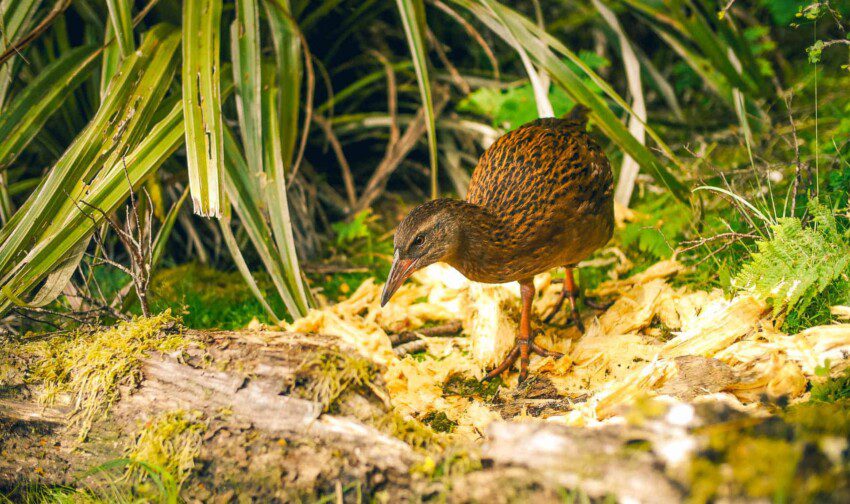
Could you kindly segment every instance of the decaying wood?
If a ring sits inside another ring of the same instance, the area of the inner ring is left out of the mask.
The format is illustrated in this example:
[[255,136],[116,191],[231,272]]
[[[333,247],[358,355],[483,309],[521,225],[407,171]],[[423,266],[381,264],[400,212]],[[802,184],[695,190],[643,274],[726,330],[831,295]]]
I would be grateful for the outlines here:
[[[354,487],[366,498],[380,491],[392,502],[444,501],[453,502],[563,502],[565,489],[578,489],[592,499],[656,503],[679,502],[687,497],[691,459],[706,447],[703,431],[714,423],[753,421],[736,400],[686,403],[669,397],[644,410],[635,405],[620,418],[640,418],[592,427],[572,427],[541,419],[566,413],[588,397],[564,397],[546,376],[537,376],[518,387],[501,389],[487,403],[506,420],[491,423],[478,443],[459,442],[444,452],[433,451],[426,454],[388,433],[374,418],[388,409],[376,389],[386,390],[378,377],[372,385],[344,393],[331,410],[299,392],[306,390],[305,362],[311,362],[319,351],[352,356],[353,350],[331,336],[273,331],[190,331],[185,335],[192,343],[177,354],[152,354],[141,362],[139,384],[121,389],[120,399],[92,428],[88,441],[80,443],[69,419],[73,404],[67,399],[48,407],[38,404],[35,386],[5,387],[0,394],[0,494],[24,483],[77,484],[88,469],[126,455],[127,444],[134,442],[140,430],[159,414],[181,410],[203,418],[206,426],[190,477],[183,485],[182,496],[200,502],[231,502],[247,495],[259,502],[309,501],[342,493],[341,502],[356,502]],[[692,401],[691,390],[704,395],[724,388],[737,378],[728,366],[712,358],[686,356],[673,359],[676,370],[661,388],[668,394]],[[483,463],[460,470],[447,470],[441,478],[417,472],[431,461],[455,460],[457,452]],[[448,325],[431,329],[439,333],[453,328]]]
[[[122,389],[121,398],[94,427],[88,441],[78,444],[68,422],[70,407],[44,407],[28,396],[0,398],[0,453],[0,491],[24,482],[73,485],[85,471],[107,461],[123,457],[127,446],[145,422],[159,414],[178,410],[202,412],[209,424],[196,463],[198,478],[189,481],[213,496],[209,489],[228,487],[277,501],[288,501],[293,495],[311,494],[338,480],[377,484],[407,474],[411,465],[422,459],[409,445],[377,429],[362,418],[323,414],[321,403],[286,394],[286,389],[293,384],[301,363],[319,351],[341,350],[332,337],[279,332],[189,332],[188,337],[197,342],[177,355],[155,354],[142,361],[140,386]],[[372,412],[384,404],[372,397],[360,401],[375,401]],[[260,473],[272,481],[260,484]]]

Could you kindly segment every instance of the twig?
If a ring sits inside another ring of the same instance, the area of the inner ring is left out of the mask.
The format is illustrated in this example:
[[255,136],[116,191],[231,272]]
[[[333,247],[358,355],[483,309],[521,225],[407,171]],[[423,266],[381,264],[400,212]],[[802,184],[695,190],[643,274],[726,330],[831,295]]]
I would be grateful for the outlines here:
[[458,334],[462,329],[462,321],[458,320],[453,320],[445,324],[424,328],[414,331],[405,331],[397,334],[393,334],[389,336],[392,346],[402,345],[419,340],[424,337],[452,336]]
[[436,51],[439,58],[448,71],[452,81],[455,85],[462,93],[467,94],[471,93],[471,88],[468,82],[463,77],[457,69],[451,62],[446,53],[441,42],[437,39],[432,30],[428,29],[427,33],[429,41]]
[[390,131],[389,144],[393,144],[398,141],[400,134],[398,125],[397,102],[398,104],[397,91],[397,82],[395,73],[389,60],[380,52],[372,49],[371,53],[381,62],[385,69],[387,85],[388,114],[390,118]]
[[[408,126],[404,133],[398,141],[389,145],[384,157],[378,167],[372,175],[360,198],[351,213],[355,214],[365,209],[382,193],[391,174],[396,170],[407,154],[424,134],[426,129],[425,122],[425,110],[423,106],[417,113],[414,119]],[[435,116],[441,113],[448,100],[448,93],[443,93],[435,107]]]
[[394,348],[393,351],[398,357],[402,357],[406,355],[424,350],[427,348],[427,340],[416,340],[414,341],[408,342],[400,345]]
[[718,14],[718,18],[722,19],[724,18],[726,14],[730,9],[732,7],[736,0],[728,0],[728,1]]
[[71,0],[59,0],[54,6],[44,19],[32,30],[20,39],[12,43],[0,56],[0,65],[4,64],[7,60],[20,52],[21,50],[47,30],[55,19],[65,11],[71,5]]
[[728,232],[712,236],[695,240],[683,241],[681,244],[689,245],[684,248],[680,249],[678,253],[683,253],[700,247],[708,243],[720,240],[731,240],[732,242],[743,239],[756,239],[761,238],[757,235],[749,233]]
[[433,5],[448,15],[462,26],[472,38],[474,38],[484,51],[486,56],[490,61],[492,67],[495,80],[500,81],[500,73],[497,59],[491,48],[486,42],[481,34],[470,23],[451,8],[440,0],[432,0]]
[[314,122],[320,126],[329,142],[340,165],[343,180],[349,205],[352,207],[357,203],[357,196],[351,169],[338,138],[335,134],[329,121],[319,114],[314,117]]
[[796,205],[796,200],[798,192],[798,188],[802,172],[802,167],[800,157],[800,151],[796,128],[791,109],[792,96],[788,96],[785,100],[788,117],[791,128],[795,158],[795,174],[792,186],[791,205],[791,216],[795,215]]
[[303,264],[301,267],[303,271],[310,273],[317,274],[349,273],[367,273],[371,270],[365,267],[356,267],[340,265],[326,264]]

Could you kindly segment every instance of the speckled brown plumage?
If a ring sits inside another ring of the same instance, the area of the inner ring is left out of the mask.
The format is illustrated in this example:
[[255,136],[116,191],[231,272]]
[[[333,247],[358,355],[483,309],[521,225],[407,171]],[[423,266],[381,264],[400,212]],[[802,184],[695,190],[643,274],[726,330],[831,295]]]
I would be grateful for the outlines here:
[[613,229],[613,181],[610,166],[604,153],[585,130],[584,122],[553,118],[534,120],[499,138],[482,156],[471,178],[467,201],[491,211],[500,223],[493,230],[493,249],[498,254],[485,262],[475,257],[460,258],[458,269],[471,279],[490,283],[516,281],[553,268],[577,263],[609,240]]
[[416,270],[438,261],[446,262],[472,280],[487,283],[520,282],[523,301],[518,345],[507,358],[490,376],[500,373],[520,358],[522,379],[527,372],[529,351],[547,354],[531,342],[530,317],[534,275],[562,265],[568,268],[564,293],[569,295],[576,321],[580,324],[575,307],[576,292],[570,268],[607,242],[613,231],[613,179],[609,163],[604,153],[587,132],[583,113],[579,113],[568,119],[549,118],[532,121],[499,138],[482,156],[472,176],[466,201],[438,199],[414,208],[398,227],[394,240],[395,257],[381,303],[386,303],[398,287]]

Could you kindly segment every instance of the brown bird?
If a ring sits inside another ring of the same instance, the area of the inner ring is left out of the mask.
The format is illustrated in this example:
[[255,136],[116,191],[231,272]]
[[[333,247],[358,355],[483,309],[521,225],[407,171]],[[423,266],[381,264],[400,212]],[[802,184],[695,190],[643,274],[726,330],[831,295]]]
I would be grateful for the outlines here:
[[472,281],[491,283],[518,281],[521,287],[522,306],[519,333],[516,344],[504,361],[487,375],[486,380],[499,375],[520,359],[520,380],[526,379],[530,351],[542,355],[554,355],[533,343],[530,319],[535,290],[532,280],[535,275],[560,266],[566,267],[566,276],[558,310],[565,297],[569,297],[573,319],[583,332],[576,305],[577,292],[572,272],[575,265],[609,240],[613,231],[613,178],[609,163],[603,151],[586,131],[586,108],[577,105],[567,118],[545,118],[532,121],[500,137],[481,157],[472,176],[466,200],[436,199],[414,208],[398,226],[394,239],[394,260],[380,301],[383,307],[403,282],[415,271],[436,262],[446,262]]

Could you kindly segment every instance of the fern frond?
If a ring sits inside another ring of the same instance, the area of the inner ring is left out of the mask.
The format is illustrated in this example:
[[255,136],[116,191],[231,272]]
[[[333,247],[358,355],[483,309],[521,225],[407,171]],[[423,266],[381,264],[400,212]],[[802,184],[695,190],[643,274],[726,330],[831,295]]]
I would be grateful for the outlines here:
[[771,227],[771,239],[757,242],[758,250],[737,274],[733,284],[741,290],[753,292],[772,304],[774,316],[785,310],[803,312],[815,298],[850,269],[850,245],[838,229],[835,218],[831,210],[814,199],[808,205],[811,220],[805,227],[799,218],[783,218]]

